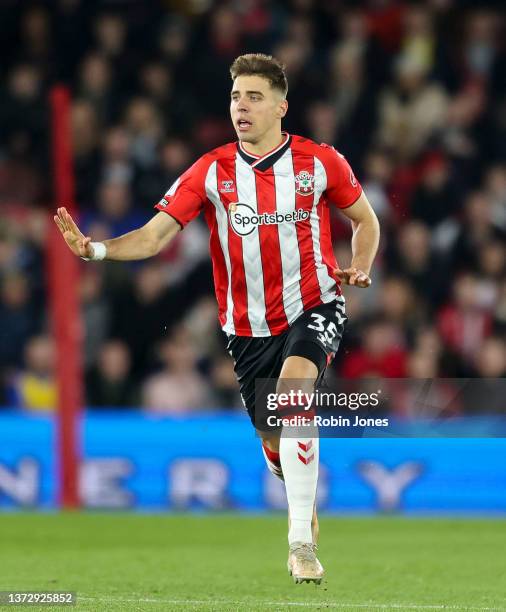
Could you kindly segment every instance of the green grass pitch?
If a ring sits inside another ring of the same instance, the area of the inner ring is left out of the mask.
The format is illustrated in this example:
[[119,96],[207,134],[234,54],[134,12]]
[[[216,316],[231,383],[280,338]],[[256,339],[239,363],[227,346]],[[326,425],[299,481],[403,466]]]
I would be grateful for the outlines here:
[[77,607],[29,606],[29,610],[186,610],[225,611],[288,610],[429,611],[446,610],[506,610],[506,520],[430,519],[388,517],[364,518],[322,517],[319,557],[327,571],[321,587],[310,584],[294,585],[286,570],[286,520],[283,516],[193,515],[90,514],[86,513],[24,514],[0,514],[0,590],[69,590],[77,592]]

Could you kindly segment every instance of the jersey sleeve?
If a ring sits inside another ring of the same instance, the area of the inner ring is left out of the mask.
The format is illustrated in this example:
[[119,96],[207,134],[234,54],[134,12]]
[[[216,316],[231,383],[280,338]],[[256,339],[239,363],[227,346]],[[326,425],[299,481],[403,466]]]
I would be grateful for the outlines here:
[[327,186],[325,192],[329,200],[333,202],[338,208],[347,208],[356,202],[362,193],[362,188],[355,176],[350,166],[344,157],[332,147],[328,145],[322,144],[321,146],[325,152],[322,160],[324,164],[327,176]]
[[207,169],[207,165],[204,159],[202,157],[196,162],[175,181],[159,202],[155,205],[155,209],[165,212],[174,218],[183,228],[199,214],[206,199],[205,190],[205,177]]

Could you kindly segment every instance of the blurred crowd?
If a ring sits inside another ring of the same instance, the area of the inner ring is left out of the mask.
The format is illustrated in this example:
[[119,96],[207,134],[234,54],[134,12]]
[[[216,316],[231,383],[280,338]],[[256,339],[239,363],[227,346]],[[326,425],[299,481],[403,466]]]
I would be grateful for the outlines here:
[[[284,129],[333,145],[350,161],[381,221],[382,239],[370,290],[345,288],[349,325],[331,372],[349,377],[502,377],[506,375],[506,30],[500,5],[449,0],[344,2],[337,0],[254,0],[166,2],[57,0],[33,3],[2,0],[0,16],[0,405],[50,411],[55,406],[54,351],[45,293],[45,249],[47,229],[54,207],[50,163],[49,90],[60,81],[72,90],[72,133],[81,226],[96,241],[134,229],[150,218],[155,204],[179,174],[204,152],[235,137],[228,119],[229,65],[241,52],[270,52],[285,63],[289,80],[289,110]],[[157,258],[140,264],[82,263],[80,290],[85,337],[86,402],[93,407],[139,408],[166,413],[241,406],[233,371],[217,321],[205,224],[198,218]],[[350,225],[334,210],[332,220],[336,256],[341,267],[350,264]]]

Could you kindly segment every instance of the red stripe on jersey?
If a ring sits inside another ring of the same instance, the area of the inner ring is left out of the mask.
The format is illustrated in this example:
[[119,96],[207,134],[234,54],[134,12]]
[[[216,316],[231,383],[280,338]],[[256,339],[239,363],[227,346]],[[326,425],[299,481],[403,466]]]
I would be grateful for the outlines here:
[[[251,327],[248,315],[248,300],[242,248],[242,238],[236,234],[228,222],[228,247],[231,269],[231,291],[233,303],[233,315],[235,331],[237,335],[252,335]],[[228,214],[229,205],[233,202],[237,202],[237,196],[236,192],[230,193],[222,193],[220,189],[224,180],[233,180],[236,186],[235,157],[228,158],[217,160],[217,190],[220,195],[220,199]]]
[[211,203],[207,202],[204,208],[205,218],[210,230],[210,249],[213,268],[213,276],[216,296],[218,304],[218,313],[220,324],[223,328],[226,322],[228,285],[228,276],[225,259],[220,241],[215,206]]
[[[326,265],[329,275],[333,278],[333,272],[337,267],[337,263],[332,245],[331,231],[330,226],[330,211],[328,201],[323,194],[319,202],[320,213],[320,246],[322,257],[322,262]],[[336,282],[336,291],[338,295],[341,295],[340,285],[341,283],[337,277]]]
[[[271,333],[275,333],[281,328],[286,328],[288,324],[282,298],[283,294],[283,277],[279,236],[277,225],[262,225],[258,227],[260,243],[260,248],[264,285],[264,296],[266,312],[265,317]],[[262,172],[255,171],[257,210],[259,215],[266,213],[276,213],[276,194],[274,173],[272,169]]]
[[[316,268],[310,220],[309,219],[296,223],[296,227],[300,258],[300,287],[304,310],[315,306],[321,304],[321,293]],[[297,155],[292,148],[292,154],[294,177],[298,175],[301,171],[305,170],[314,176],[314,157],[309,158],[307,155],[301,156]],[[296,209],[303,209],[311,212],[314,200],[314,195],[301,195],[296,192]]]

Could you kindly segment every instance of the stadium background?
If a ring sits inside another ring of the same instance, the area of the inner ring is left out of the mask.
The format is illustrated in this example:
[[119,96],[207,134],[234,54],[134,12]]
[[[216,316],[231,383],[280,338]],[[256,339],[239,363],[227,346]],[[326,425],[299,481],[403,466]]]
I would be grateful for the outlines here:
[[[234,137],[228,118],[229,66],[235,55],[249,51],[271,52],[286,64],[290,87],[286,130],[335,145],[350,161],[381,221],[382,239],[370,290],[345,290],[350,325],[332,371],[348,377],[503,377],[506,373],[506,125],[504,17],[494,4],[438,0],[416,3],[390,1],[354,3],[319,0],[224,2],[87,2],[76,0],[28,3],[4,0],[0,7],[0,499],[0,508],[54,507],[57,502],[55,423],[56,398],[55,347],[48,309],[46,250],[55,201],[51,172],[49,91],[56,82],[71,88],[71,126],[80,224],[96,241],[133,229],[151,217],[152,207],[180,173],[202,153]],[[80,478],[83,503],[94,508],[257,509],[283,507],[282,493],[266,470],[239,398],[231,364],[218,329],[204,222],[198,218],[160,257],[141,264],[81,264],[79,291],[83,324],[86,416],[82,427],[85,464]],[[504,445],[502,440],[324,440],[320,494],[323,509],[342,511],[503,512],[506,508]],[[350,228],[336,213],[332,219],[335,250],[341,266],[350,262]],[[486,402],[474,407],[480,415],[487,414]]]

